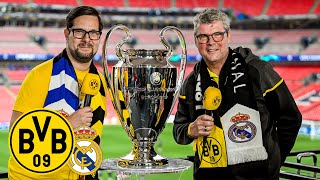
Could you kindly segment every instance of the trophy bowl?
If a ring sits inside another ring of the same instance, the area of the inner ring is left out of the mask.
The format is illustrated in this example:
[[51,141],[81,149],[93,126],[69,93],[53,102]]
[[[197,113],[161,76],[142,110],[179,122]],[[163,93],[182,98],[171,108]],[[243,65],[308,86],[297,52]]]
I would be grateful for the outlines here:
[[[161,166],[168,163],[168,159],[157,154],[154,149],[154,145],[159,135],[165,127],[166,122],[171,113],[179,93],[180,88],[182,84],[186,65],[186,50],[184,38],[181,32],[176,27],[170,26],[163,28],[160,32],[161,43],[167,48],[163,50],[157,49],[153,50],[137,49],[121,49],[122,45],[130,38],[130,30],[125,25],[114,25],[108,32],[103,47],[103,64],[104,72],[114,108],[118,115],[122,126],[130,138],[133,144],[133,149],[129,154],[119,159],[118,165],[123,167],[138,166]],[[115,29],[120,29],[126,32],[127,37],[118,42],[116,46],[116,54],[119,60],[112,68],[111,78],[109,77],[107,61],[107,55],[108,41],[112,33]],[[169,29],[175,31],[179,37],[182,48],[182,52],[179,76],[178,76],[176,67],[169,61],[172,54],[172,48],[162,34]]]

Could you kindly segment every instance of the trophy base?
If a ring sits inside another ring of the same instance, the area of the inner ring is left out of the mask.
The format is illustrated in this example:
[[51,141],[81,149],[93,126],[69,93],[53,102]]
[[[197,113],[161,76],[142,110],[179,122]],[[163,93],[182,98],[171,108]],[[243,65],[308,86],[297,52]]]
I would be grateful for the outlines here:
[[143,159],[139,160],[140,159],[135,159],[135,156],[131,153],[126,156],[122,158],[119,159],[117,165],[118,163],[118,166],[127,168],[140,166],[143,167],[150,167],[159,166],[163,166],[167,164],[168,164],[168,160],[165,158],[159,155],[157,155],[153,157],[147,159]]
[[[138,166],[122,167],[118,165],[119,159],[120,158],[115,158],[111,159],[104,159],[101,165],[101,170],[115,171],[119,175],[141,175],[150,174],[171,173],[175,173],[180,172],[192,167],[193,163],[187,160],[181,159],[173,159],[168,158],[168,164],[167,164],[163,166],[150,166],[152,167],[146,166]],[[136,178],[140,176],[136,176],[135,178],[128,178],[131,179],[138,179]],[[145,178],[148,179],[150,178]]]

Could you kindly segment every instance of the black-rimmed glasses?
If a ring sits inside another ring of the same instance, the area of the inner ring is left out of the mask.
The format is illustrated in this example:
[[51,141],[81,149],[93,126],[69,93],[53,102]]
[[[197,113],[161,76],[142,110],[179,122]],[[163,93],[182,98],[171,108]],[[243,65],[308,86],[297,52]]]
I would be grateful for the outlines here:
[[84,38],[86,34],[88,34],[90,39],[92,40],[96,40],[100,39],[100,37],[102,33],[101,31],[91,30],[92,31],[87,31],[82,29],[76,28],[75,29],[69,28],[70,31],[72,31],[74,37],[79,39],[83,39]]
[[223,32],[216,32],[212,34],[211,35],[205,34],[203,34],[195,35],[200,44],[205,44],[209,42],[210,35],[211,37],[212,37],[215,42],[219,42],[223,40],[224,38],[224,34],[228,32],[227,30]]

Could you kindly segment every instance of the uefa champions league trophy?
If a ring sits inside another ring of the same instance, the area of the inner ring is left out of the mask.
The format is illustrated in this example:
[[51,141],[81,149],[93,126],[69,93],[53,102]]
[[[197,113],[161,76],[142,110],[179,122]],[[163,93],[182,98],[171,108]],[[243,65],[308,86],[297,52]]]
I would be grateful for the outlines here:
[[[121,49],[122,45],[127,42],[131,35],[129,29],[123,25],[116,25],[111,27],[106,36],[103,46],[103,54],[102,54],[104,73],[111,96],[114,108],[118,115],[122,126],[130,138],[134,146],[131,153],[119,159],[118,166],[123,167],[144,167],[159,166],[167,164],[169,160],[155,153],[154,146],[157,138],[164,128],[167,120],[170,115],[182,84],[184,76],[187,56],[185,41],[182,33],[178,28],[171,26],[167,26],[160,31],[160,42],[165,46],[166,50],[153,49],[155,50],[135,49]],[[107,52],[109,39],[113,31],[119,29],[126,32],[126,37],[116,44],[116,54],[119,60],[117,64],[113,66],[111,78],[108,77]],[[173,49],[163,35],[168,30],[173,30],[179,38],[182,51],[179,77],[177,74],[177,68],[169,62]]]

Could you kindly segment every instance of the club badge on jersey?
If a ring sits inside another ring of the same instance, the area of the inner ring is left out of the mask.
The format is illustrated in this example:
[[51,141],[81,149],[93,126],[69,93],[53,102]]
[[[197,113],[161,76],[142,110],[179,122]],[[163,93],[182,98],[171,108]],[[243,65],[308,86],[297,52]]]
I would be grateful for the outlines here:
[[80,126],[79,128],[75,129],[74,133],[75,139],[75,147],[71,157],[69,160],[68,164],[71,170],[80,175],[87,175],[91,174],[94,178],[95,173],[99,168],[101,166],[102,160],[102,154],[100,146],[95,142],[94,143],[94,139],[97,135],[94,129],[86,126]]

